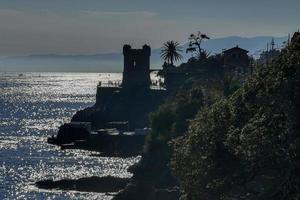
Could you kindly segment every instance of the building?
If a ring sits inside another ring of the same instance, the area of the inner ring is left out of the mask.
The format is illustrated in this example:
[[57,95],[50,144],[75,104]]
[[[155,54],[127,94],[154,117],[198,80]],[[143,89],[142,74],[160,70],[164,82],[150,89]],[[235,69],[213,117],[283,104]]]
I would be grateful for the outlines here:
[[238,74],[244,74],[248,72],[249,64],[250,64],[250,60],[248,55],[248,51],[239,47],[240,46],[236,46],[236,47],[226,50],[223,52],[224,56],[224,69],[230,71],[235,72]]
[[124,45],[123,49],[124,61],[124,67],[123,76],[122,87],[125,88],[139,87],[149,88],[151,84],[150,73],[150,62],[151,50],[150,46],[146,45],[144,45],[142,49],[132,49],[130,45]]

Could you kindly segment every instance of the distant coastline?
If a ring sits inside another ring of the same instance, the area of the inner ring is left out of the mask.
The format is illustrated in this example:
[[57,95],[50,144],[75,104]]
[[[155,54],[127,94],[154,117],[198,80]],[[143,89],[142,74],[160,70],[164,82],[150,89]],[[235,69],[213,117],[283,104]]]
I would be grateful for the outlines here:
[[[26,56],[7,56],[0,58],[0,71],[6,71],[23,72],[28,71],[45,72],[84,72],[107,73],[121,73],[122,71],[123,60],[122,53],[115,52],[117,53],[100,53],[80,55],[78,54],[34,54]],[[249,51],[251,55],[259,54],[259,51],[266,48],[266,44],[273,38],[272,36],[262,36],[250,38],[235,36],[213,39],[212,39],[203,43],[203,48],[212,54],[222,52],[222,51],[238,44]],[[160,57],[161,48],[152,49],[151,63],[153,69],[159,69],[162,64]],[[282,42],[287,40],[287,37],[274,37],[276,44],[280,49]],[[189,54],[183,54],[184,58],[183,61],[185,61],[189,58]],[[187,44],[183,44],[183,49],[186,49]]]

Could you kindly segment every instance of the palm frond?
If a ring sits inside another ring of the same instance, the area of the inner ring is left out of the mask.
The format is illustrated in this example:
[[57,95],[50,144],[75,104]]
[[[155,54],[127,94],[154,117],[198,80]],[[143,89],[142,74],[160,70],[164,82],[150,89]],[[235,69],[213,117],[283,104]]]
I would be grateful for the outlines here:
[[172,65],[175,60],[175,62],[180,60],[184,57],[178,52],[182,52],[182,48],[181,48],[179,43],[177,42],[172,41],[168,41],[164,43],[162,49],[160,53],[160,55],[162,59],[170,64],[171,63]]

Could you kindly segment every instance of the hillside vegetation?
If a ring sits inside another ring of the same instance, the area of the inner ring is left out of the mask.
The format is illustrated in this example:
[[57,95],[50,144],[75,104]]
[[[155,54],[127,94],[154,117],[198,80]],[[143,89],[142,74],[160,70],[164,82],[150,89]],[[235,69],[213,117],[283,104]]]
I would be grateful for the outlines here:
[[201,110],[190,124],[187,133],[173,142],[175,151],[171,161],[175,174],[179,179],[183,192],[180,198],[190,200],[197,199],[284,199],[288,200],[300,199],[300,159],[300,38],[299,34],[295,34],[291,45],[284,49],[278,57],[270,65],[258,67],[256,73],[236,92],[228,98],[220,100],[210,107]]

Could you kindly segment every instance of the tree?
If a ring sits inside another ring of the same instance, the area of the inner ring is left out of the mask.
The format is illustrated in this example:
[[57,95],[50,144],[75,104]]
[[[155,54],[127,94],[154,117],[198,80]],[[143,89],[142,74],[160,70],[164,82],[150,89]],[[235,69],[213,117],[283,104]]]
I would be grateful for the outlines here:
[[225,97],[227,97],[231,95],[240,88],[241,88],[242,85],[239,80],[235,79],[233,74],[231,73],[226,73],[224,74],[223,85],[223,93]]
[[187,48],[186,53],[192,52],[190,53],[192,53],[198,50],[198,55],[201,56],[202,54],[202,50],[201,45],[204,40],[208,40],[210,39],[207,35],[202,33],[199,31],[198,30],[197,34],[191,34],[188,39],[189,39],[189,48]]
[[182,60],[183,56],[178,52],[182,52],[182,51],[179,45],[181,45],[177,42],[175,42],[171,40],[164,43],[160,54],[161,58],[169,64],[173,65],[175,60],[175,62],[181,60]]

